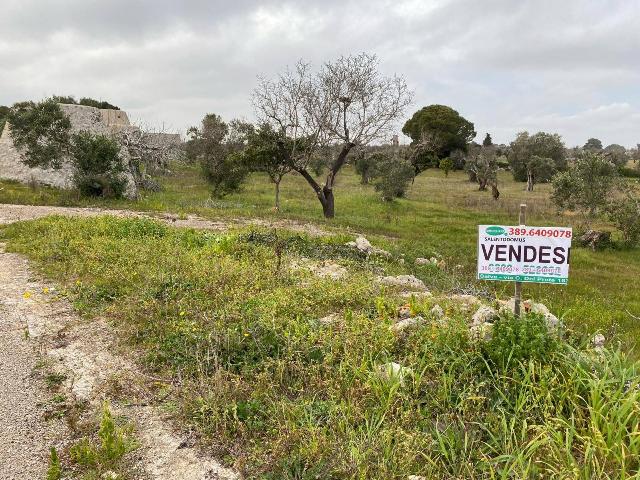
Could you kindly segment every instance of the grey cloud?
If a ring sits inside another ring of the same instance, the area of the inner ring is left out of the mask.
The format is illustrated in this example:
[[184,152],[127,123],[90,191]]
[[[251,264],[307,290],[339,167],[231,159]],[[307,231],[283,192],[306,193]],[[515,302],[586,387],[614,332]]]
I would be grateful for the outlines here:
[[497,141],[508,142],[519,129],[559,131],[570,145],[584,142],[588,136],[599,135],[605,143],[636,144],[640,139],[640,94],[635,87],[640,79],[640,36],[636,33],[640,12],[640,2],[615,0],[608,2],[513,0],[402,0],[210,1],[97,1],[77,0],[29,1],[5,0],[0,25],[0,105],[57,93],[104,98],[127,109],[133,117],[153,124],[167,123],[180,130],[198,122],[204,113],[217,112],[224,116],[253,118],[249,98],[257,74],[272,75],[303,56],[316,64],[342,54],[365,51],[378,54],[384,72],[404,74],[416,92],[415,108],[431,103],[450,104],[475,123],[480,135],[489,130]]

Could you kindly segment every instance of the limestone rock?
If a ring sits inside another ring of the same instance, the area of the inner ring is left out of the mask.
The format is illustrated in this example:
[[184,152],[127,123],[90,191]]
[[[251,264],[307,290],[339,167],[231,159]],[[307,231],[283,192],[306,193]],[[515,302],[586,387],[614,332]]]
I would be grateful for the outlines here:
[[480,324],[471,326],[469,330],[470,335],[473,339],[483,341],[487,341],[491,340],[493,331],[493,324],[485,322]]
[[338,313],[331,313],[333,314],[326,315],[326,316],[319,319],[318,322],[324,325],[330,325],[338,323],[343,319],[342,314]]
[[440,305],[436,304],[430,311],[431,315],[437,319],[440,319],[444,317],[444,311]]
[[328,260],[320,262],[314,262],[306,258],[300,258],[302,259],[292,261],[290,265],[290,270],[307,270],[322,278],[328,278],[334,280],[338,280],[343,278],[348,274],[348,270],[335,262]]
[[382,249],[373,246],[364,236],[360,235],[356,239],[355,241],[346,243],[347,246],[351,246],[368,255],[375,254],[383,256],[390,257],[391,255],[390,253]]
[[411,309],[410,305],[406,304],[399,307],[398,308],[398,313],[397,311],[398,318],[403,319],[409,318],[411,315]]
[[393,324],[390,328],[393,332],[398,334],[402,333],[411,328],[418,326],[424,322],[424,318],[420,316],[415,316],[417,317],[412,317],[403,319]]
[[430,260],[426,258],[416,258],[415,263],[417,265],[428,265],[432,263],[431,260]]
[[424,283],[419,279],[412,275],[400,275],[396,276],[391,276],[379,277],[379,282],[384,285],[388,286],[408,288],[413,290],[422,291],[426,291],[427,289]]
[[578,240],[581,245],[591,247],[594,251],[608,246],[611,242],[611,233],[602,231],[589,230],[583,234]]
[[428,291],[415,292],[409,291],[404,291],[399,294],[403,298],[409,298],[407,299],[413,298],[416,300],[422,300],[426,298],[430,298],[434,296],[433,295],[432,293]]
[[497,316],[496,310],[491,307],[487,306],[481,306],[475,313],[472,318],[472,325],[475,326],[485,323],[492,323]]
[[465,311],[469,311],[475,307],[480,306],[482,302],[476,297],[472,295],[466,294],[456,294],[449,297],[452,301],[460,304],[462,309]]
[[605,340],[606,340],[604,335],[603,335],[599,333],[595,335],[594,335],[592,339],[592,344],[594,348],[594,349],[599,351],[603,349],[604,348]]
[[[531,300],[526,300],[521,302],[521,311],[534,313],[542,315],[545,319],[547,326],[549,330],[554,330],[559,326],[560,322],[558,318],[553,314],[549,310],[543,303],[536,303]],[[515,309],[515,301],[512,297],[509,301],[499,301],[501,305],[499,309],[500,312],[509,312],[514,313]]]

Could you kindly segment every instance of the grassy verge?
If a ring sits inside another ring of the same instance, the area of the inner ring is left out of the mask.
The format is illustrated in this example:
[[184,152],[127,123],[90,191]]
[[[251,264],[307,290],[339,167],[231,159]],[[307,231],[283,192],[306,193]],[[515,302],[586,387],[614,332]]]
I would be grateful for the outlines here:
[[[394,260],[372,260],[344,248],[345,237],[314,239],[285,233],[243,232],[216,234],[174,229],[147,220],[93,219],[50,218],[8,226],[1,231],[9,250],[27,254],[47,275],[66,283],[75,307],[88,315],[104,315],[116,322],[147,368],[172,376],[179,386],[166,407],[195,428],[216,453],[253,478],[292,479],[332,478],[405,479],[410,475],[447,479],[540,478],[631,478],[639,473],[640,433],[638,365],[616,350],[597,353],[548,333],[542,319],[534,316],[517,323],[505,316],[495,324],[493,339],[483,343],[468,335],[469,312],[448,298],[411,300],[411,311],[425,320],[404,336],[391,331],[400,300],[398,293],[372,282],[376,274],[401,272],[406,266]],[[346,277],[333,281],[293,267],[303,261],[335,262],[349,269]],[[429,285],[442,280],[443,272],[435,268],[416,271]],[[437,300],[449,319],[444,323],[429,312]],[[334,311],[339,314],[332,323],[318,320]],[[390,361],[403,366],[396,373],[388,371]]]

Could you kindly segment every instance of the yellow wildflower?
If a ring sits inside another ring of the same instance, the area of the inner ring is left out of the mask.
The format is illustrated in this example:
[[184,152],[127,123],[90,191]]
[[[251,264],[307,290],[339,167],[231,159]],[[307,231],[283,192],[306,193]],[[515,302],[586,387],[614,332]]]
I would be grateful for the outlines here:
[[27,291],[26,290],[23,294],[23,298],[25,299],[29,299],[32,295],[31,292]]
[[48,287],[44,287],[42,290],[44,294],[48,294],[49,293],[49,289]]

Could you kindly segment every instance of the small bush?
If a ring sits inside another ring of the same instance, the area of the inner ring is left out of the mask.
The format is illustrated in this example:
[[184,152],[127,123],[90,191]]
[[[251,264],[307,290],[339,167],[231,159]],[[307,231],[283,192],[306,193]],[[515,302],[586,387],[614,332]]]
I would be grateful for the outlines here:
[[624,198],[613,201],[607,206],[607,213],[609,218],[621,232],[625,243],[631,246],[639,245],[640,241],[640,198],[633,196],[629,191]]
[[448,176],[449,171],[453,170],[454,164],[453,160],[449,157],[448,157],[446,158],[445,158],[440,161],[439,168],[444,171],[446,177],[447,176]]
[[74,169],[74,183],[83,196],[95,196],[111,198],[118,198],[123,196],[126,188],[126,180],[123,175],[124,167],[119,155],[120,148],[116,141],[103,135],[94,135],[85,131],[74,134],[72,138],[70,152]]
[[377,160],[370,176],[373,180],[376,191],[380,192],[384,201],[391,201],[396,198],[404,197],[409,185],[415,174],[414,168],[408,160],[395,155],[393,156],[381,155]]
[[70,449],[70,453],[71,459],[88,473],[95,473],[100,474],[107,471],[116,470],[123,456],[134,448],[135,444],[130,437],[130,432],[125,428],[117,426],[113,418],[108,402],[103,404],[102,416],[98,433],[99,444],[94,444],[89,438],[84,438]]
[[559,343],[555,334],[549,332],[546,322],[543,316],[535,314],[526,314],[521,317],[508,314],[499,318],[494,325],[491,338],[486,345],[485,353],[496,366],[506,369],[523,361],[527,361],[532,359],[544,362],[546,358],[558,348]]

